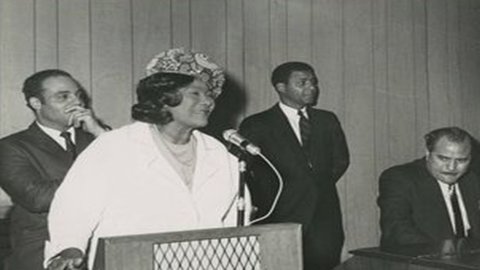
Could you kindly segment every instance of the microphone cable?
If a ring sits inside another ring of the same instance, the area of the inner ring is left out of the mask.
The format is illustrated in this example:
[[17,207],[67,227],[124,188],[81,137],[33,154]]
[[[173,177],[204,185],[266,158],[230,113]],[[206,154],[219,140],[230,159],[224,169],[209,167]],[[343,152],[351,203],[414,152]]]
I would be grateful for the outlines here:
[[258,218],[251,221],[250,221],[249,225],[251,225],[260,221],[264,220],[270,216],[273,212],[277,205],[281,194],[283,190],[284,182],[282,177],[278,171],[272,163],[261,153],[257,154],[267,163],[274,172],[277,177],[278,183],[279,185],[277,193],[268,212],[264,215]]

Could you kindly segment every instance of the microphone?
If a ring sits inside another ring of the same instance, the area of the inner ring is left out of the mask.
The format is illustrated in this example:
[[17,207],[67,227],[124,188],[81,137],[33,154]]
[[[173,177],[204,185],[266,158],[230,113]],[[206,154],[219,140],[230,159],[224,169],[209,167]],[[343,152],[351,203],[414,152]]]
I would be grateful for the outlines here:
[[223,133],[223,138],[227,141],[231,143],[236,145],[242,149],[246,151],[252,155],[259,155],[261,151],[259,147],[253,144],[245,138],[239,134],[236,130],[232,129],[228,129],[230,130],[225,130]]

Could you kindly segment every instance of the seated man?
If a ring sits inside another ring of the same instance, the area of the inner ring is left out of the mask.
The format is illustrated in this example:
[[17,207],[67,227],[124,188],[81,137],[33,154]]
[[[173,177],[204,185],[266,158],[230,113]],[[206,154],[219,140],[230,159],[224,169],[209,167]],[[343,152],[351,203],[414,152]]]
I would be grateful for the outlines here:
[[447,127],[432,131],[425,136],[426,150],[426,156],[409,163],[393,167],[383,172],[380,177],[378,202],[381,212],[380,224],[381,228],[381,247],[386,248],[409,244],[434,244],[439,243],[446,239],[473,238],[478,238],[480,234],[480,215],[479,211],[480,191],[480,180],[474,173],[469,171],[469,167],[471,159],[472,137],[465,131],[456,127]]

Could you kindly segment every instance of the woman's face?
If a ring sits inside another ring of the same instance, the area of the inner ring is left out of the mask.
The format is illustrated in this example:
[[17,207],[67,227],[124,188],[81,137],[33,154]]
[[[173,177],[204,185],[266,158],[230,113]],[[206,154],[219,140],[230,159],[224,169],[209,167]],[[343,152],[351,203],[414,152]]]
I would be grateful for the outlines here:
[[196,79],[186,87],[179,89],[179,92],[182,96],[182,100],[180,104],[174,107],[165,106],[172,115],[174,123],[188,129],[194,129],[203,127],[208,124],[208,119],[215,106],[215,103],[212,91],[210,91],[205,83],[197,79]]

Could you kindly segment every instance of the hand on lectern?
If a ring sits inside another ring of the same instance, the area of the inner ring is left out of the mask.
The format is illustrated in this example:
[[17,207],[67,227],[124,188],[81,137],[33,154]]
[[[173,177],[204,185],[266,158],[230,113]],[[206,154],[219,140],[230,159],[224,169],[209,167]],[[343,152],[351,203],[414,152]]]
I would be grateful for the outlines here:
[[442,259],[450,259],[456,256],[456,250],[455,239],[446,239],[441,242],[440,251],[440,255]]
[[466,239],[464,238],[453,238],[449,239],[442,240],[440,254],[442,259],[446,259],[459,258],[470,251],[470,248]]
[[69,248],[62,251],[49,262],[47,270],[77,270],[86,269],[86,266],[83,253],[82,251],[76,248]]
[[468,253],[472,250],[471,249],[467,240],[468,239],[462,238],[461,238],[457,240],[457,241],[456,247],[457,255],[459,258]]

